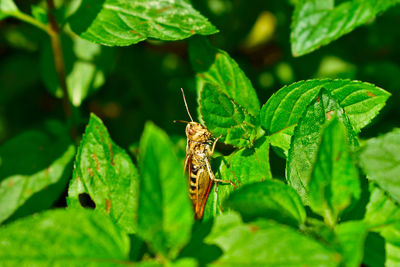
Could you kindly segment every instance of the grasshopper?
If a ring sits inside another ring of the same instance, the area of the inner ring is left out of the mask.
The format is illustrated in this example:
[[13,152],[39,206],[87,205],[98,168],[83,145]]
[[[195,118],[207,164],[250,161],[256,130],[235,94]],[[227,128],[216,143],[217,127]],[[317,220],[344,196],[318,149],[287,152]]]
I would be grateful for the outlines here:
[[214,139],[210,131],[198,122],[194,122],[189,110],[184,93],[183,89],[181,88],[185,106],[188,114],[191,120],[191,122],[179,120],[173,121],[187,123],[185,132],[187,137],[186,154],[184,164],[184,171],[189,175],[189,196],[194,207],[195,215],[195,219],[200,219],[202,218],[206,202],[209,195],[212,184],[217,182],[228,183],[236,187],[232,181],[217,179],[214,174],[211,168],[210,160],[214,152],[217,141],[222,137],[222,135]]

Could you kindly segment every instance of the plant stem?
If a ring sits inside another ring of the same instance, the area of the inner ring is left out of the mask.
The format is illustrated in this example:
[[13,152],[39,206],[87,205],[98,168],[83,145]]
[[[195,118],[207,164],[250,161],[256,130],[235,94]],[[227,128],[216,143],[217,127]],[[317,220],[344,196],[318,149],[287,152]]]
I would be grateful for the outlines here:
[[66,82],[66,77],[64,59],[63,54],[60,37],[60,30],[58,26],[57,22],[54,16],[53,12],[55,9],[54,5],[53,0],[47,0],[48,10],[49,8],[49,13],[48,13],[51,30],[49,31],[49,35],[51,39],[51,42],[54,59],[55,66],[58,77],[59,82],[63,92],[63,96],[62,100],[63,108],[65,114],[67,118],[72,118],[72,109],[71,104],[68,97],[68,92]]
[[39,28],[44,31],[50,35],[52,34],[51,30],[48,26],[44,24],[32,17],[22,12],[18,11],[19,12],[13,12],[13,13],[9,15],[12,16],[20,20],[35,26]]

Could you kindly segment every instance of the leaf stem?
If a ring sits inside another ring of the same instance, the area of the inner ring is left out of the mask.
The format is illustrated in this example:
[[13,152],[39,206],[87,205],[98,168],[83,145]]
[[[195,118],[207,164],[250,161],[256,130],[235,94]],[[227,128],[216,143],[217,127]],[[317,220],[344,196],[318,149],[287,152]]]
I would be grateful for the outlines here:
[[48,31],[51,41],[52,48],[54,59],[55,66],[59,82],[63,92],[63,96],[62,101],[64,113],[67,118],[72,118],[72,107],[68,97],[68,92],[66,82],[66,77],[64,59],[63,54],[60,37],[60,30],[54,15],[53,12],[55,8],[53,0],[47,0],[49,21],[50,25],[50,31]]
[[17,12],[13,12],[9,14],[9,15],[18,19],[25,22],[35,26],[46,32],[47,34],[51,35],[52,33],[52,31],[50,27],[48,27],[48,25],[42,23],[31,16],[28,15],[18,10]]

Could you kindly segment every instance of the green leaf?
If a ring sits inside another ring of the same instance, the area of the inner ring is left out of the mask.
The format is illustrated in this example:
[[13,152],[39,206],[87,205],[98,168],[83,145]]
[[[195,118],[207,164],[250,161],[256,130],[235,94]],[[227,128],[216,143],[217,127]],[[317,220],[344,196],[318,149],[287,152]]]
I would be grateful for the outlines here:
[[277,221],[281,223],[296,226],[298,226],[304,223],[306,218],[306,213],[300,198],[292,188],[281,182],[276,180],[268,180],[261,182],[245,185],[232,193],[227,200],[224,201],[224,207],[230,208],[240,213],[243,219],[249,221],[258,217],[263,217]]
[[26,132],[12,139],[0,147],[0,223],[8,219],[14,219],[23,216],[51,207],[54,202],[58,199],[64,190],[71,173],[72,165],[72,160],[75,154],[75,147],[64,133],[53,132],[53,133],[38,131],[26,131]]
[[[61,35],[62,45],[65,62],[66,77],[66,81],[70,103],[77,107],[91,94],[99,89],[105,83],[105,76],[113,67],[112,63],[114,56],[114,50],[111,48],[103,47],[97,44],[92,43],[77,37],[68,38],[67,36]],[[53,95],[60,98],[64,95],[60,86],[57,74],[55,69],[53,53],[50,44],[43,46],[41,57],[41,74],[47,88]]]
[[397,246],[393,244],[387,242],[385,246],[386,257],[385,266],[388,267],[395,267],[400,265],[400,246]]
[[369,202],[366,208],[365,221],[369,224],[370,228],[380,229],[386,225],[390,225],[394,223],[400,223],[400,209],[399,205],[390,198],[387,195],[384,191],[373,183],[370,183],[370,189],[371,193]]
[[362,169],[367,176],[367,178],[374,181],[396,201],[400,203],[400,156],[399,152],[400,148],[400,129],[394,129],[393,131],[376,138],[369,139],[363,147],[360,153],[360,164]]
[[222,256],[210,266],[219,266],[223,265],[230,266],[338,266],[341,260],[341,256],[337,253],[325,247],[321,244],[289,227],[275,223],[271,221],[260,220],[256,222],[248,224],[243,224],[237,215],[230,213],[216,218],[214,225],[210,234],[206,239],[207,243],[218,245],[224,252]]
[[286,177],[289,183],[299,194],[305,204],[309,204],[309,197],[308,193],[309,189],[308,185],[310,181],[313,167],[315,162],[321,138],[321,134],[326,122],[337,116],[340,121],[346,126],[351,146],[355,146],[357,142],[355,135],[347,118],[345,112],[326,90],[322,90],[317,98],[309,105],[297,127],[291,142],[291,147],[288,154]]
[[[269,140],[265,137],[261,137],[255,141],[254,146],[249,148],[243,148],[238,150],[231,155],[214,159],[212,163],[214,172],[218,179],[229,180],[240,186],[249,183],[261,181],[272,178],[269,162]],[[211,191],[204,210],[204,221],[221,213],[223,209],[222,206],[223,201],[233,192],[234,188],[232,185],[228,184],[218,183],[217,188]],[[215,192],[216,189],[219,192]]]
[[118,229],[106,216],[90,210],[60,209],[49,211],[22,219],[7,225],[0,228],[0,265],[5,266],[77,266],[83,265],[98,266],[111,266],[127,263],[129,248],[129,238]]
[[221,141],[228,144],[238,147],[249,147],[253,145],[257,135],[258,118],[254,117],[250,114],[214,84],[205,83],[200,93],[200,112],[202,116],[202,119],[205,123],[208,129],[216,136],[222,135]]
[[115,223],[122,227],[127,232],[132,233],[134,230],[134,219],[137,213],[138,189],[138,173],[129,156],[125,151],[114,143],[110,137],[106,128],[100,119],[95,115],[91,114],[89,123],[86,128],[85,133],[80,144],[75,161],[75,168],[71,182],[68,191],[68,205],[74,207],[80,207],[85,204],[82,199],[85,195],[89,195],[95,205],[95,209],[109,215]]
[[193,209],[188,196],[187,181],[180,167],[183,163],[178,160],[174,150],[174,146],[166,134],[152,123],[147,123],[140,141],[140,145],[139,164],[141,173],[138,215],[138,233],[142,238],[148,242],[154,251],[168,256],[173,259],[182,247],[189,241],[192,224],[194,219]]
[[221,179],[235,180],[240,185],[261,181],[272,178],[269,161],[269,140],[265,137],[261,137],[255,141],[254,146],[250,148],[243,148],[236,151],[232,154],[224,159],[226,164],[227,169],[223,169]]
[[14,0],[0,0],[0,20],[5,18],[15,13],[19,12],[18,8],[13,1]]
[[[307,107],[315,98],[323,87],[328,90],[332,96],[344,110],[356,134],[364,127],[370,123],[383,107],[390,94],[384,90],[371,84],[357,81],[343,80],[321,79],[323,80],[313,80],[301,81],[282,88],[270,98],[262,108],[260,115],[261,123],[262,127],[271,135],[278,135],[283,134],[282,141],[290,139],[286,137],[291,132],[284,130],[299,123],[300,119],[302,118]],[[290,143],[280,145],[283,147],[288,147]]]
[[138,1],[122,0],[118,1],[112,0],[85,0],[70,19],[70,24],[73,31],[81,37],[92,42],[112,46],[125,46],[137,43],[148,38],[163,40],[181,40],[189,37],[195,34],[205,35],[214,34],[218,31],[210,22],[191,6],[189,2],[184,0],[144,0]]
[[183,258],[167,265],[165,266],[170,267],[197,267],[198,265],[197,261],[195,259],[191,258]]
[[313,211],[324,217],[326,222],[330,225],[334,225],[337,221],[340,212],[350,205],[352,201],[358,199],[361,193],[360,180],[359,182],[358,171],[352,159],[349,145],[348,134],[343,124],[336,118],[328,122],[323,131],[320,146],[319,146],[310,180],[308,184],[309,190],[309,204]]
[[335,232],[339,243],[341,247],[341,252],[345,266],[350,267],[356,267],[360,266],[363,258],[364,248],[364,244],[367,234],[367,226],[365,222],[361,221],[349,221],[344,223],[338,224],[335,228]]
[[47,10],[41,6],[39,5],[32,5],[31,8],[31,12],[33,17],[37,20],[44,24],[47,24],[48,22],[48,17]]
[[371,0],[367,1],[361,0],[343,1],[335,7],[333,0],[299,0],[296,5],[292,22],[291,42],[292,46],[292,55],[299,56],[306,54],[315,50],[322,46],[327,44],[350,32],[357,27],[368,22],[376,16],[400,1],[396,0]]
[[256,93],[250,81],[238,65],[225,51],[217,49],[210,44],[206,38],[202,37],[195,38],[191,38],[189,42],[189,54],[191,63],[193,68],[197,73],[197,88],[200,93],[207,82],[213,84],[221,91],[230,98],[232,99],[248,113],[256,117],[258,116],[260,109],[260,104]]
[[[380,188],[372,182],[370,186],[371,193],[370,200],[367,206],[367,211],[364,220],[372,231],[380,232],[380,235],[386,239],[379,241],[379,246],[384,248],[383,256],[386,254],[386,266],[397,266],[400,262],[400,258],[398,257],[400,249],[400,206],[394,201]],[[367,257],[368,262],[383,262],[383,259],[377,253],[373,253],[374,256]],[[370,250],[370,247],[376,250],[377,242],[380,240],[375,240],[370,240],[366,247]],[[385,247],[383,247],[383,241]]]

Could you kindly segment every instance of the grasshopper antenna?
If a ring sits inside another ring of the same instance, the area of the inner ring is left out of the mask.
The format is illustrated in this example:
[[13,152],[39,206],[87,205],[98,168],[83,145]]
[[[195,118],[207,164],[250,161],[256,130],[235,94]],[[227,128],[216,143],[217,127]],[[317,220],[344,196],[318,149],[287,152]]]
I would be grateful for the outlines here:
[[193,119],[189,111],[188,105],[187,104],[185,96],[183,89],[182,87],[181,89],[184,101],[185,106],[188,114],[192,122],[193,122]]

